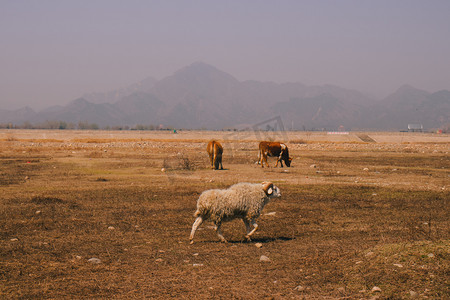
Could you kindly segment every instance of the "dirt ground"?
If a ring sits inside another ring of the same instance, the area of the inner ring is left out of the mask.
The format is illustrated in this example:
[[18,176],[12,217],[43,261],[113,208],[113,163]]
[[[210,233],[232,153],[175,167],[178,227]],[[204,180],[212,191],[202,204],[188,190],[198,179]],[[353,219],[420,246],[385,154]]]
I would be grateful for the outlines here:
[[[180,131],[176,134],[166,131],[138,131],[0,130],[0,297],[11,299],[119,298],[182,299],[397,299],[421,298],[438,299],[450,298],[450,134],[351,132],[347,134],[329,134],[325,132],[276,132]],[[241,181],[254,182],[272,181],[281,188],[282,197],[268,204],[257,221],[259,228],[251,242],[244,241],[245,228],[241,220],[223,224],[223,232],[229,243],[220,243],[211,224],[206,221],[197,232],[194,245],[188,244],[197,199],[202,191],[213,188],[224,188]],[[268,160],[272,168],[263,168],[256,164],[258,143],[262,140],[285,141],[293,158],[291,168],[274,168],[275,159]],[[207,141],[218,139],[224,147],[223,170],[211,170],[205,149]]]

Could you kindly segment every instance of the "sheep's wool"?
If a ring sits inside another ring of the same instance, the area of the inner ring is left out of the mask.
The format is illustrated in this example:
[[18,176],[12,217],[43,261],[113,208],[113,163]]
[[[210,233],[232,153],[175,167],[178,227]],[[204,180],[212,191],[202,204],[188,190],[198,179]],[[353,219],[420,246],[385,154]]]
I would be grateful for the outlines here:
[[270,199],[263,190],[261,184],[242,183],[238,183],[225,190],[216,189],[204,191],[198,199],[196,216],[200,215],[215,222],[225,221],[244,217],[250,220],[259,216],[264,206],[268,203]]

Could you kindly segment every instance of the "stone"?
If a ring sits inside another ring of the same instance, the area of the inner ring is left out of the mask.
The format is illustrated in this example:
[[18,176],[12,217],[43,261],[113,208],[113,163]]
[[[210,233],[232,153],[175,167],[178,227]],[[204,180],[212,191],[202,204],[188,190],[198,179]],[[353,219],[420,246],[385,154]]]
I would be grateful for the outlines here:
[[419,294],[418,293],[414,291],[410,291],[409,294],[410,292],[410,297],[413,298],[418,298],[419,296]]
[[93,257],[95,258],[91,258],[87,261],[90,263],[95,264],[100,264],[101,262],[101,260],[97,258]]
[[300,291],[300,292],[305,290],[305,288],[303,286],[299,285],[298,286],[294,288],[294,290],[299,291]]
[[260,257],[260,261],[263,262],[270,262],[271,261],[270,258],[266,257],[268,256],[263,255]]
[[379,287],[375,286],[374,286],[371,291],[374,292],[382,292],[382,291]]

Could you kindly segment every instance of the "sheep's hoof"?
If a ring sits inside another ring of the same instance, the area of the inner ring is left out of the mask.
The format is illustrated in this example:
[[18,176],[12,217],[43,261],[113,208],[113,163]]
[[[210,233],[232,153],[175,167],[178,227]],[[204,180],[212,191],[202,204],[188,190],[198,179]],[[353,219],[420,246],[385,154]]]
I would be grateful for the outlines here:
[[192,240],[191,239],[189,244],[191,244],[191,245],[195,242]]
[[225,239],[221,239],[221,242],[223,243],[227,243],[229,242]]
[[249,242],[251,242],[251,237],[247,235],[246,237],[245,235],[246,240]]

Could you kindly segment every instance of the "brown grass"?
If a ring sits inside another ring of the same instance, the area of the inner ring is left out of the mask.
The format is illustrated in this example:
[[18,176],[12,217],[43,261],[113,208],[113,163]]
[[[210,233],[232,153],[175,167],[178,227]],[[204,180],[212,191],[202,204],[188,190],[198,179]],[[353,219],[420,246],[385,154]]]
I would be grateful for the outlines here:
[[[147,137],[148,143],[140,146],[122,134],[119,140],[110,139],[108,143],[122,143],[105,147],[101,133],[94,132],[88,141],[73,143],[74,136],[57,137],[66,144],[55,146],[53,141],[32,145],[18,138],[0,143],[0,295],[5,298],[102,298],[259,299],[324,298],[365,299],[373,297],[388,298],[410,298],[410,291],[417,292],[421,298],[445,299],[450,297],[448,277],[450,266],[449,176],[448,148],[424,143],[413,144],[413,152],[399,143],[340,143],[338,150],[330,143],[304,143],[292,145],[291,155],[296,157],[291,168],[268,169],[255,165],[257,150],[253,141],[241,140],[232,145],[224,144],[224,171],[210,170],[203,138],[192,136],[197,142],[175,141],[168,143],[166,138]],[[239,181],[261,182],[270,179],[281,188],[282,198],[269,204],[258,221],[259,228],[253,242],[245,242],[243,222],[224,223],[223,230],[228,244],[220,243],[209,223],[205,223],[197,233],[195,244],[189,245],[188,239],[198,196],[205,189],[222,188]],[[260,255],[268,256],[271,262],[259,262]],[[102,260],[98,265],[88,261],[93,257]],[[376,285],[382,292],[371,292]]]

